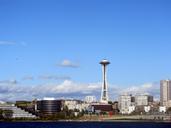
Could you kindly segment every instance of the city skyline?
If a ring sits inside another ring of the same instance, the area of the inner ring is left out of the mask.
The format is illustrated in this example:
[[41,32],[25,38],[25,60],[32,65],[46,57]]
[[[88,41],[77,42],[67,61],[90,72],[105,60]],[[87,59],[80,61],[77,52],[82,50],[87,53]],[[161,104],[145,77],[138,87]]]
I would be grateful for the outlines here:
[[78,0],[70,1],[26,1],[18,0],[9,2],[2,0],[0,2],[0,55],[0,72],[0,100],[10,100],[19,99],[22,95],[25,100],[30,94],[32,98],[42,98],[43,96],[70,97],[83,97],[87,95],[95,94],[100,98],[100,92],[102,79],[101,74],[101,68],[98,63],[103,59],[107,59],[111,62],[108,73],[109,92],[110,98],[114,99],[119,93],[126,92],[139,92],[152,94],[159,99],[160,80],[171,78],[171,71],[169,68],[171,64],[170,55],[171,57],[171,39],[170,35],[171,31],[171,16],[170,1],[146,0],[142,1],[137,1],[133,0],[128,2],[125,0],[123,2],[115,1],[110,1],[106,2],[102,1],[76,1]]

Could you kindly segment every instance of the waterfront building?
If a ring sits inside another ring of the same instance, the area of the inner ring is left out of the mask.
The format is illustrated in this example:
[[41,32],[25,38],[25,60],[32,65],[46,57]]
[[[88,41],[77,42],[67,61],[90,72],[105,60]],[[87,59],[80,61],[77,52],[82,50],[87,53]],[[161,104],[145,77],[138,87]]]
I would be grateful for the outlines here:
[[148,106],[149,104],[153,102],[153,96],[145,95],[136,95],[135,98],[135,105],[138,106]]
[[56,114],[62,110],[62,105],[63,107],[62,100],[56,100],[53,98],[44,98],[43,100],[39,101],[37,101],[37,105],[35,106],[37,106],[37,110],[44,115],[52,115]]
[[63,100],[64,107],[65,106],[69,109],[67,110],[72,110],[77,109],[77,105],[82,103],[82,101],[78,100],[70,99],[67,99]]
[[125,114],[129,114],[130,111],[129,108],[131,105],[131,97],[133,96],[129,95],[125,94],[126,95],[120,95],[119,98],[119,107],[120,113]]
[[83,101],[71,99],[66,99],[62,101],[64,102],[63,103],[64,107],[67,107],[69,111],[70,110],[74,110],[72,111],[77,110],[79,110],[81,112],[85,110],[87,110],[87,108],[88,108],[90,104],[88,103],[83,102]]
[[27,112],[29,111],[22,110],[22,109],[17,107],[13,104],[12,104],[2,103],[4,104],[0,104],[0,109],[3,110],[11,110],[13,112],[11,118],[32,118],[33,119],[37,118],[36,115],[32,115],[34,114]]
[[113,111],[112,105],[110,104],[103,104],[99,103],[101,104],[95,103],[97,104],[92,104],[91,106],[92,112],[98,113],[103,112],[109,112]]

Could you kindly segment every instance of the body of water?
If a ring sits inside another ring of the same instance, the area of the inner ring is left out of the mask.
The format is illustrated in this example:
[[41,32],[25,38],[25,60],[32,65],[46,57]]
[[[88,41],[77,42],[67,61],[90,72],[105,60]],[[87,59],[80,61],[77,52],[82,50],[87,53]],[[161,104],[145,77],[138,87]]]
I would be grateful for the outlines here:
[[0,128],[169,128],[171,127],[171,123],[162,123],[144,122],[0,122]]

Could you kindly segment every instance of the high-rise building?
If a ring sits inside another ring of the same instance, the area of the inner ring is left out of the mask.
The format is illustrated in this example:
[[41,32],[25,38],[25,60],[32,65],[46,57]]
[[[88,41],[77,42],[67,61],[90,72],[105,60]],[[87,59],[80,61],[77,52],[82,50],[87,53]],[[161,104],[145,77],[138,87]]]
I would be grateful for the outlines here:
[[125,94],[126,95],[120,95],[119,100],[119,107],[120,113],[125,114],[129,114],[129,110],[131,105],[131,97],[133,96],[129,95]]
[[129,114],[136,110],[137,109],[141,109],[141,112],[145,107],[147,112],[148,109],[149,111],[149,107],[148,107],[151,103],[152,105],[153,100],[153,96],[147,95],[138,95],[134,96],[126,94],[124,95],[120,95],[119,100],[119,107],[120,113],[125,114]]
[[153,102],[153,96],[145,95],[136,95],[135,98],[135,105],[138,106],[146,106]]
[[148,96],[146,95],[136,95],[135,98],[136,106],[144,106],[148,105]]
[[160,83],[160,102],[162,106],[170,107],[171,106],[170,101],[171,103],[171,80],[161,80]]
[[103,77],[103,81],[101,95],[101,103],[106,103],[107,104],[109,100],[108,93],[107,77],[106,73],[107,71],[107,65],[108,65],[111,63],[107,60],[105,59],[101,61],[100,64],[102,65]]

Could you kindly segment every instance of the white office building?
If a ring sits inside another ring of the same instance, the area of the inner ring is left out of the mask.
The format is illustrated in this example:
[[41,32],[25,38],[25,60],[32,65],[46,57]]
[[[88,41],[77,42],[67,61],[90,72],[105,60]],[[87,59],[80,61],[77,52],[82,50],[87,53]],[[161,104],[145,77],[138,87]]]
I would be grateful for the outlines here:
[[131,98],[131,95],[125,95],[127,94],[123,95],[120,95],[119,98],[119,107],[120,113],[125,114],[130,114]]
[[147,106],[148,104],[148,95],[137,95],[136,94],[135,99],[136,106]]
[[83,110],[87,110],[87,109],[89,106],[89,104],[83,102],[78,100],[64,100],[63,103],[64,101],[64,106],[68,106],[66,107],[70,110],[75,110],[76,109],[80,111],[81,112]]

